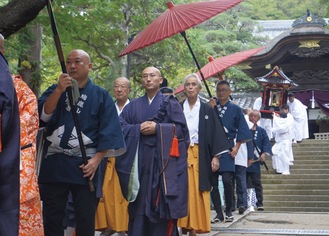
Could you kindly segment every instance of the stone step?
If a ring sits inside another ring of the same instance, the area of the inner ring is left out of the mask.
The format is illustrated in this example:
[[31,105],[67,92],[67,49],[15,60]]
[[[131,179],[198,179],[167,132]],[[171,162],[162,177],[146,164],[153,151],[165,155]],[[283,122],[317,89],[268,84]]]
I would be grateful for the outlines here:
[[[329,165],[327,162],[323,163],[319,162],[314,163],[309,161],[308,163],[300,164],[294,162],[294,164],[290,166],[290,173],[291,175],[298,174],[308,174],[307,170],[308,171],[312,171],[310,173],[315,170],[319,170],[317,173],[322,174],[327,174],[326,170],[328,170],[329,169]],[[268,167],[268,172],[265,168],[261,167],[261,170],[262,174],[268,174],[275,175],[277,174],[275,170],[271,167],[273,166],[268,164],[270,163],[266,163]],[[303,173],[299,173],[300,170],[304,170],[307,171]],[[320,170],[324,170],[323,172],[319,172],[321,171]]]
[[311,207],[316,208],[328,208],[329,210],[329,202],[327,201],[312,201],[311,199],[302,201],[297,201],[293,199],[284,201],[275,201],[267,200],[264,196],[264,208],[273,207],[283,207],[283,206],[287,208],[300,207],[300,209]]
[[315,206],[307,207],[302,207],[302,208],[298,206],[299,207],[290,207],[285,205],[277,206],[271,206],[265,205],[264,208],[266,212],[329,212],[329,206],[325,207],[313,207]]
[[296,151],[311,151],[309,150],[314,151],[312,150],[317,151],[328,151],[329,149],[328,143],[327,145],[311,146],[295,147],[293,147],[293,150]]
[[[294,155],[294,164],[298,162],[299,161],[310,161],[316,163],[321,163],[322,161],[326,161],[325,162],[329,160],[329,155]],[[272,165],[272,157],[267,159],[266,160],[266,164],[269,165],[267,166]]]
[[294,161],[294,165],[290,166],[290,175],[286,175],[276,174],[274,169],[272,167],[272,158],[267,158],[266,163],[269,169],[268,173],[265,168],[261,167],[264,198],[264,206],[266,211],[273,211],[278,212],[282,211],[299,212],[329,212],[329,141],[325,140],[303,140],[303,143],[293,144]]
[[[313,155],[306,154],[308,155],[294,155],[294,161],[302,160],[302,161],[306,160],[319,161],[325,161],[329,160],[329,155],[317,155],[311,154]],[[272,161],[272,157],[271,159],[267,159],[266,162]]]
[[316,175],[319,174],[324,174],[329,175],[329,169],[322,169],[325,167],[321,167],[321,169],[315,169],[317,168],[311,169],[312,168],[306,169],[304,169],[300,168],[300,169],[297,167],[291,167],[290,169],[290,173],[293,175],[301,175],[301,176],[305,174],[308,175],[312,174]]
[[[312,192],[312,193],[307,194],[307,192],[292,191],[287,193],[287,192],[274,193],[274,191],[273,191],[270,193],[264,194],[264,199],[267,200],[274,200],[275,198],[275,201],[294,201],[298,202],[302,201],[321,202],[321,201],[326,202],[327,202],[329,206],[329,196],[324,194],[318,195],[316,195],[317,193],[313,191]],[[314,194],[314,195],[311,194],[315,193]]]
[[308,178],[304,179],[294,178],[285,178],[287,177],[285,174],[284,178],[278,178],[280,177],[274,178],[270,178],[272,179],[267,178],[263,178],[262,180],[262,184],[277,184],[281,185],[296,184],[301,185],[314,184],[312,185],[319,184],[327,184],[329,187],[329,178],[313,179]]
[[329,178],[329,174],[322,173],[319,171],[318,173],[314,174],[310,174],[306,173],[296,174],[293,172],[289,175],[274,174],[270,174],[272,173],[262,175],[262,179],[270,179],[268,180],[274,179],[278,179],[287,180],[291,179],[302,180],[315,179],[327,179]]
[[326,200],[329,200],[329,189],[322,189],[312,188],[314,189],[307,188],[293,189],[289,188],[289,189],[285,187],[285,189],[280,191],[277,191],[277,189],[272,189],[264,188],[264,185],[263,188],[264,196],[279,196],[283,195],[288,196],[295,195],[306,196],[310,196],[314,195],[319,196],[326,196]]
[[[329,165],[329,159],[323,160],[314,159],[316,160],[305,159],[301,160],[302,159],[295,159],[294,161],[294,165],[292,166],[308,165],[313,165],[311,164],[318,165]],[[300,158],[299,155],[298,158]]]
[[311,162],[309,163],[302,164],[298,163],[293,164],[295,165],[290,166],[290,171],[295,174],[296,173],[295,170],[306,170],[304,171],[312,170],[329,169],[329,162],[327,163],[317,163]]
[[303,146],[308,145],[306,146],[313,145],[324,145],[328,144],[328,141],[326,140],[320,140],[310,139],[306,139],[308,140],[304,140],[300,143],[293,144],[293,145],[298,146]]
[[309,184],[284,184],[284,190],[282,185],[274,184],[264,184],[263,182],[263,191],[278,191],[276,192],[287,191],[302,190],[306,189],[309,191],[318,191],[322,190],[329,191],[329,188],[327,184],[313,184],[315,183]]
[[293,152],[294,156],[299,156],[303,157],[308,155],[311,156],[321,156],[325,159],[326,158],[328,158],[329,152],[329,151],[325,150],[313,150],[315,151],[309,150],[294,150]]

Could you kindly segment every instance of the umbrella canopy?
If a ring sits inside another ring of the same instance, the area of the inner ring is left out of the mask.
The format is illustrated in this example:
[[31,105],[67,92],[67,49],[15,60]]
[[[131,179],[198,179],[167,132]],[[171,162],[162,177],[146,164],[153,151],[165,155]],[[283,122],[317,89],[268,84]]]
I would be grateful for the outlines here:
[[167,2],[168,9],[162,14],[145,29],[118,55],[123,56],[132,52],[148,46],[179,33],[180,33],[217,15],[218,14],[238,4],[244,0],[214,0],[216,1],[198,2],[188,4],[184,4],[175,6],[172,2]]
[[[205,79],[209,78],[217,74],[221,73],[230,67],[240,63],[241,62],[247,59],[253,55],[261,51],[266,47],[264,46],[257,48],[240,52],[239,52],[222,57],[215,59],[211,56],[208,58],[209,62],[205,66],[201,68],[201,71]],[[175,90],[175,94],[182,92],[184,89],[184,85],[181,85]],[[201,80],[201,78],[200,71],[196,72]]]
[[[224,71],[230,67],[236,65],[252,56],[253,55],[261,51],[266,47],[264,45],[263,47],[255,48],[256,49],[247,50],[240,52],[239,52],[222,57],[215,59],[211,56],[208,58],[209,62],[203,67],[201,69],[205,79],[206,79],[220,73]],[[200,72],[198,72],[199,77],[200,76]]]

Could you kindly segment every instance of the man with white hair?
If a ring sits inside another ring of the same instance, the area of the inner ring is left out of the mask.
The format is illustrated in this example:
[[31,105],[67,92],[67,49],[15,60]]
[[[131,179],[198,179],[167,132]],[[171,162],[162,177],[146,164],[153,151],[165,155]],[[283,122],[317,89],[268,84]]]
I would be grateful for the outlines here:
[[[201,82],[197,74],[193,73],[186,76],[184,80],[184,92],[187,98],[182,104],[184,113],[186,119],[191,142],[188,148],[188,197],[188,215],[178,221],[178,225],[189,232],[189,236],[193,236],[197,233],[206,233],[210,232],[210,220],[203,219],[210,219],[210,192],[212,188],[212,172],[218,171],[219,167],[219,159],[222,152],[227,152],[229,147],[228,142],[223,142],[226,138],[226,136],[219,120],[214,109],[207,104],[200,101],[199,94],[202,88]],[[221,213],[221,209],[215,210]],[[225,219],[222,214],[222,221]]]

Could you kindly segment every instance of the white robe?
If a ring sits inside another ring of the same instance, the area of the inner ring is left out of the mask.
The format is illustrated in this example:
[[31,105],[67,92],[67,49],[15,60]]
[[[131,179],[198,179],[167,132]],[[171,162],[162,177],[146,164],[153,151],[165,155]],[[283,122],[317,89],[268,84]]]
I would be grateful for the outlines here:
[[253,108],[253,109],[260,110],[262,105],[262,97],[258,97],[258,99],[257,97],[254,103]]
[[[235,157],[235,165],[243,166],[247,168],[248,166],[248,151],[246,143],[242,143]],[[249,121],[249,117],[248,115],[244,115],[245,118],[249,128],[251,128],[253,125],[254,124]],[[236,139],[235,142],[236,144]]]
[[248,153],[246,143],[242,143],[235,157],[235,165],[244,166],[242,167],[247,167],[248,165]]
[[121,111],[118,105],[116,100],[115,105],[115,106],[119,117],[119,115],[120,115],[123,109],[130,101],[128,98],[127,100],[122,108],[122,109]]
[[280,118],[275,116],[273,119],[273,131],[276,143],[273,145],[272,150],[273,154],[272,159],[272,165],[274,169],[275,169],[277,173],[281,173],[290,174],[289,165],[291,160],[293,160],[292,146],[291,137],[291,121],[287,118]]
[[[295,140],[294,124],[294,120],[293,116],[289,113],[287,114],[287,118],[289,125],[289,129],[290,141]],[[291,147],[290,156],[289,155],[290,159],[290,162],[293,162],[294,160],[292,149]]]
[[[272,120],[270,119],[261,118],[259,122],[258,121],[258,125],[265,129],[266,132],[270,140],[273,138],[272,129]],[[255,100],[253,107],[253,109],[260,110],[262,105],[262,99],[263,98],[259,97]]]
[[289,111],[293,117],[294,119],[294,132],[296,141],[302,141],[300,140],[309,138],[308,121],[307,111],[307,107],[301,103],[298,99],[294,98],[293,102],[288,101],[287,103],[289,107]]

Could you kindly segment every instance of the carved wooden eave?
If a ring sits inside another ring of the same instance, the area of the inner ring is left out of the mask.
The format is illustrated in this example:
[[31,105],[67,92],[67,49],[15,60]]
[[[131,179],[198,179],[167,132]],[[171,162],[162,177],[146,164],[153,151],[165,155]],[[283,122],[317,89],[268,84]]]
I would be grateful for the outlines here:
[[[304,16],[303,20],[296,20],[294,23],[296,27],[286,31],[269,42],[264,50],[243,62],[248,66],[241,69],[251,77],[254,78],[260,77],[268,73],[276,66],[282,69],[287,77],[288,77],[299,85],[295,90],[322,89],[329,90],[329,30],[324,28],[326,24],[323,20],[311,14]],[[307,16],[312,18],[308,18],[309,22],[307,22]],[[313,18],[317,21],[312,22]]]
[[299,85],[295,83],[290,79],[283,73],[282,69],[277,66],[275,66],[272,71],[263,76],[259,77],[256,78],[257,83],[263,86],[264,87],[283,88],[288,89],[291,87],[296,87]]

